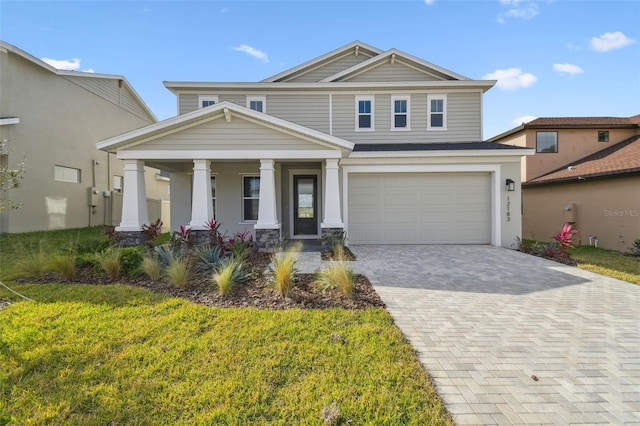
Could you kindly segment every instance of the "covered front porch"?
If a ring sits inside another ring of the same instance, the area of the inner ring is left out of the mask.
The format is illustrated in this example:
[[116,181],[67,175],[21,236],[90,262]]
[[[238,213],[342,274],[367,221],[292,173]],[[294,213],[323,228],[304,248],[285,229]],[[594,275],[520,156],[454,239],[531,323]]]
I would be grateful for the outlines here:
[[280,245],[283,239],[323,239],[344,229],[341,201],[340,162],[354,147],[350,142],[233,104],[225,102],[173,118],[100,143],[99,148],[115,152],[124,163],[123,211],[122,220],[116,231],[125,245],[138,244],[143,237],[142,226],[149,223],[145,194],[144,165],[161,169],[170,173],[171,226],[174,231],[185,225],[196,234],[207,234],[207,222],[213,219],[222,224],[220,230],[230,235],[248,230],[255,238],[257,246],[261,251],[271,251]]

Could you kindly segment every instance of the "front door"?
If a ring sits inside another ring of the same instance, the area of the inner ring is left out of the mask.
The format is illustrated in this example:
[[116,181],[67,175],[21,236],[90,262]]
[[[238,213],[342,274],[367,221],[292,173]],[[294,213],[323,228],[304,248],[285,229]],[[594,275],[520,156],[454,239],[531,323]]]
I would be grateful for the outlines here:
[[317,175],[293,175],[293,192],[294,200],[293,204],[294,210],[294,215],[293,224],[295,236],[318,235],[317,200]]

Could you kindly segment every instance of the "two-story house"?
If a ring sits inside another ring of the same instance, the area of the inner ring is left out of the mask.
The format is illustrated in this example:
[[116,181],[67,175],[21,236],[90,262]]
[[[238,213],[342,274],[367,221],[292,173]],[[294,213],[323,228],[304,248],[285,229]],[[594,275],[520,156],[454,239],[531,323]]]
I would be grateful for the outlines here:
[[[95,143],[99,140],[158,122],[156,118],[124,76],[59,70],[8,43],[0,41],[0,138],[3,142],[4,151],[0,152],[0,165],[14,168],[22,159],[26,159],[26,172],[18,187],[0,195],[22,204],[22,208],[15,210],[8,209],[0,215],[0,232],[19,232],[120,223],[124,174],[123,165],[114,155],[97,149]],[[168,222],[168,178],[157,177],[160,171],[148,169],[146,180],[150,216],[152,220],[160,217],[164,205]]]
[[547,241],[566,222],[574,224],[580,231],[578,239],[583,244],[597,244],[602,247],[626,252],[635,239],[640,238],[640,115],[629,117],[570,117],[538,118],[494,137],[488,141],[534,149],[536,154],[523,159],[521,172],[523,196],[523,238]]
[[124,215],[118,231],[133,238],[148,219],[142,201],[145,196],[143,165],[161,168],[171,173],[171,222],[174,229],[184,224],[199,232],[209,218],[216,218],[229,233],[252,228],[262,251],[276,246],[282,239],[325,238],[335,232],[346,231],[349,244],[490,244],[510,247],[521,233],[519,180],[521,156],[531,154],[533,150],[482,142],[482,96],[496,81],[473,80],[395,49],[384,51],[357,41],[259,82],[164,82],[165,86],[177,96],[178,116],[98,143],[99,148],[116,154],[125,164]]

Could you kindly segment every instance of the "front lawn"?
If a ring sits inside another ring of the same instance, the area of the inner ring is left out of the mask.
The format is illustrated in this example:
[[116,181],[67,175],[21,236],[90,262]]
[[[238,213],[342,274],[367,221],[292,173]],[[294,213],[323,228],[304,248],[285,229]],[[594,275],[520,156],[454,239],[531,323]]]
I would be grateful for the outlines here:
[[[13,289],[39,302],[18,302],[0,310],[0,414],[0,423],[130,424],[323,424],[323,415],[337,424],[452,424],[443,406],[409,344],[405,340],[386,311],[380,308],[354,311],[341,309],[299,310],[217,309],[123,285],[35,284],[12,284]],[[5,290],[0,290],[0,298],[18,300]]]
[[625,281],[640,285],[640,257],[636,257],[616,251],[593,247],[594,246],[578,246],[572,250],[572,256],[577,262],[579,268]]

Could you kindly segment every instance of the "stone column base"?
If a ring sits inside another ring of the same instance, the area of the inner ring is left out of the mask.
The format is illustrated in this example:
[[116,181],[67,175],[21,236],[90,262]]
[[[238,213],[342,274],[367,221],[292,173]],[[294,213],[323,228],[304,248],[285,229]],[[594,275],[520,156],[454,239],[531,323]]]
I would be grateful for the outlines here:
[[339,234],[344,232],[344,228],[322,228],[321,243],[322,241],[322,251],[331,251],[331,239]]
[[207,230],[191,230],[191,236],[193,243],[194,246],[201,246],[208,245],[212,242],[210,240],[209,231]]
[[256,247],[259,252],[272,253],[281,246],[281,229],[255,229],[256,239]]
[[143,245],[146,243],[146,237],[142,231],[116,231],[115,234],[118,245],[122,247],[133,247]]

